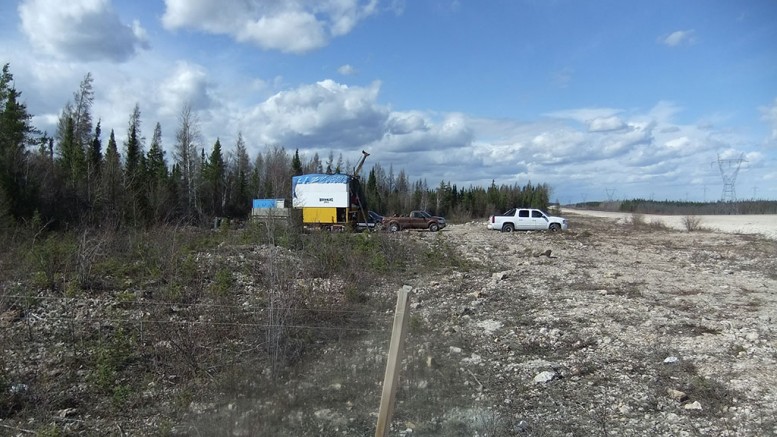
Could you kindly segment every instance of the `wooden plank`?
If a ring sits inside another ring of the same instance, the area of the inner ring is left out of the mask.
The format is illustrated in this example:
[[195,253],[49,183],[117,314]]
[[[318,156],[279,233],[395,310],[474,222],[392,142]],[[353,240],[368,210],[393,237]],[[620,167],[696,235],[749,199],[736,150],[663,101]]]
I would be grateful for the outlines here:
[[401,363],[403,353],[404,341],[408,320],[406,316],[406,312],[409,295],[412,289],[410,286],[405,285],[398,293],[394,322],[387,363],[383,386],[381,401],[375,435],[377,437],[386,437],[390,428],[390,424],[394,409],[397,386],[399,381],[399,367]]

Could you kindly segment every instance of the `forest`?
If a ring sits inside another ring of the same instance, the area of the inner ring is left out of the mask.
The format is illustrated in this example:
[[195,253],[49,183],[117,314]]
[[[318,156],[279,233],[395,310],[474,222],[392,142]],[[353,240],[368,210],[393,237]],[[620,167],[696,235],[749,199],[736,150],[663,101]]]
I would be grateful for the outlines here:
[[[125,227],[144,228],[161,224],[206,225],[218,216],[242,221],[248,219],[253,198],[290,198],[292,176],[311,173],[351,173],[354,165],[331,152],[323,159],[316,153],[308,157],[277,144],[257,146],[239,132],[234,145],[223,145],[217,137],[209,147],[201,131],[197,114],[188,104],[181,108],[174,131],[175,144],[162,145],[162,126],[156,122],[147,145],[140,106],[136,103],[125,128],[104,126],[92,110],[95,92],[93,75],[87,73],[70,101],[64,102],[55,133],[39,132],[32,123],[33,114],[29,113],[15,85],[9,64],[4,64],[0,81],[0,228],[29,222],[48,229],[77,229],[85,227],[120,229]],[[431,186],[423,177],[413,180],[403,169],[385,168],[375,162],[366,176],[365,192],[369,208],[383,214],[403,213],[413,209],[421,209],[456,220],[479,218],[520,205],[547,209],[551,188],[545,184],[499,185],[494,181],[487,187],[459,187],[445,180]],[[125,139],[121,145],[116,142],[116,131]],[[260,150],[253,157],[248,150]],[[363,145],[354,145],[354,150],[360,150]]]

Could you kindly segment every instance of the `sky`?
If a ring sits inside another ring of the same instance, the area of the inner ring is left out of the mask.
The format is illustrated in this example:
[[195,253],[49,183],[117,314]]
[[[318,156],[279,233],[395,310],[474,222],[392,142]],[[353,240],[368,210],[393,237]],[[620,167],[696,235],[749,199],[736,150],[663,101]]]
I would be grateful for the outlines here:
[[323,161],[332,153],[354,165],[367,150],[366,170],[375,164],[435,187],[444,181],[462,187],[546,183],[552,188],[551,200],[563,203],[640,198],[660,200],[716,201],[722,197],[725,179],[734,176],[737,199],[777,199],[777,2],[770,0],[588,0],[66,0],[1,0],[0,5],[0,63],[8,65],[36,127],[54,136],[58,116],[89,72],[96,95],[91,115],[102,122],[104,145],[112,128],[121,144],[134,106],[139,105],[146,149],[156,123],[160,123],[168,162],[172,164],[175,135],[184,106],[190,106],[197,118],[206,155],[218,138],[226,152],[231,152],[241,134],[252,157],[276,145],[299,153],[304,162],[318,153]]

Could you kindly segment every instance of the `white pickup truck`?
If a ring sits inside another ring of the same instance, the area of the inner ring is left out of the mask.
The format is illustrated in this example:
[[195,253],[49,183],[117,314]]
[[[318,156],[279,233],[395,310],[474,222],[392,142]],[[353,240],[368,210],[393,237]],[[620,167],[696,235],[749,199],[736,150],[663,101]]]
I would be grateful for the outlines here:
[[550,216],[538,209],[522,208],[513,208],[500,215],[493,215],[489,218],[487,226],[488,230],[499,230],[505,232],[511,232],[515,230],[549,230],[553,232],[568,229],[568,223],[566,219],[554,216]]

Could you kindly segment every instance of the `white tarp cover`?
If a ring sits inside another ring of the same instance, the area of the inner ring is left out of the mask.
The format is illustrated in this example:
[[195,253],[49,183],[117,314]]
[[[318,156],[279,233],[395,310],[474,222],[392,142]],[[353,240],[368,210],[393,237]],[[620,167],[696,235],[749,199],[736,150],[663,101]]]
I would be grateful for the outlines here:
[[343,208],[349,206],[349,188],[350,176],[341,174],[330,175],[326,174],[307,174],[309,175],[294,176],[292,179],[292,193],[293,207],[297,208],[304,207],[336,207]]

